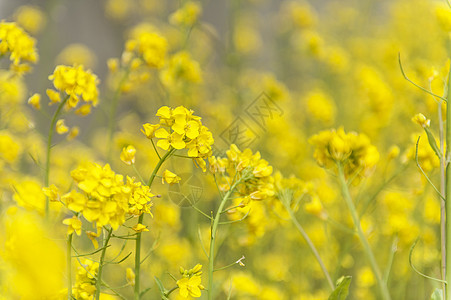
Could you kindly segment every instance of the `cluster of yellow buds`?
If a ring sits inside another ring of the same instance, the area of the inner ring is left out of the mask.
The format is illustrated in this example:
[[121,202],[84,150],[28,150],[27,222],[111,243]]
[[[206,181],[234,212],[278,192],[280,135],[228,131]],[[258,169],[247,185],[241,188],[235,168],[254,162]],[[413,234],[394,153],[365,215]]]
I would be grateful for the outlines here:
[[333,129],[331,130],[323,131],[310,138],[309,142],[316,147],[314,153],[314,157],[319,165],[325,168],[334,168],[337,164],[341,164],[344,168],[345,175],[348,176],[358,171],[364,171],[374,166],[379,159],[379,153],[376,148],[376,147],[371,144],[369,138],[363,134],[358,134],[354,132],[346,133],[342,127],[337,130]]
[[165,66],[167,49],[167,40],[155,31],[153,27],[147,24],[141,24],[132,29],[130,36],[125,45],[125,49],[120,59],[116,58],[112,58],[108,60],[108,65],[111,75],[109,82],[113,86],[119,86],[120,92],[130,92],[133,88],[141,85],[149,80],[152,76],[151,71],[154,69],[159,69]]
[[99,266],[99,263],[93,261],[86,258],[79,267],[77,271],[76,277],[76,281],[74,286],[72,289],[72,295],[77,299],[83,300],[87,300],[92,299],[96,291],[96,279]]
[[198,20],[202,12],[202,7],[198,2],[186,1],[182,7],[173,13],[169,17],[169,22],[174,25],[184,26],[186,27],[193,26]]
[[157,146],[165,150],[172,149],[188,149],[188,156],[193,158],[198,165],[206,172],[206,163],[204,160],[211,156],[212,152],[211,146],[215,143],[212,135],[208,128],[202,125],[201,117],[193,115],[194,111],[188,109],[180,105],[174,109],[167,106],[163,106],[158,110],[156,115],[160,120],[159,124],[153,124],[147,123],[143,125],[142,131],[149,139],[158,138]]
[[107,163],[104,167],[94,163],[85,166],[81,166],[71,172],[71,176],[77,184],[82,193],[73,190],[61,197],[62,200],[70,210],[81,213],[87,221],[96,223],[97,227],[101,227],[109,224],[113,229],[117,229],[120,225],[124,223],[126,214],[139,215],[143,213],[151,214],[150,209],[152,205],[151,200],[152,195],[148,186],[144,186],[139,182],[134,182],[134,178],[127,177],[124,184],[123,176],[115,173]]
[[228,157],[222,158],[218,158],[213,156],[209,158],[209,168],[212,173],[219,173],[223,175],[222,177],[223,183],[219,186],[223,191],[227,191],[231,188],[231,184],[234,178],[241,181],[236,190],[243,206],[247,205],[252,200],[264,200],[274,196],[274,179],[272,176],[273,169],[266,160],[262,159],[259,152],[253,153],[249,148],[241,152],[236,145],[232,144],[226,153]]
[[34,38],[30,37],[23,29],[13,22],[5,22],[3,19],[0,23],[0,57],[9,53],[9,58],[13,63],[10,68],[18,72],[26,72],[30,70],[30,66],[24,62],[28,62],[35,63],[38,59],[38,55],[35,46],[36,42]]
[[184,268],[180,267],[180,272],[183,278],[177,281],[177,285],[180,289],[179,293],[181,297],[188,298],[189,296],[194,297],[201,297],[201,290],[203,290],[206,288],[201,284],[202,266],[203,265],[197,264],[195,267],[189,270],[185,270]]

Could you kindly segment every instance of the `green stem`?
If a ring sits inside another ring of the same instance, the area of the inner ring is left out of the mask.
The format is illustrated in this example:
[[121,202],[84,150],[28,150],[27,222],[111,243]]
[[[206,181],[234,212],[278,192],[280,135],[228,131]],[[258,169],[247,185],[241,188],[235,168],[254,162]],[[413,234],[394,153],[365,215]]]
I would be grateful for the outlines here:
[[[141,249],[141,233],[137,233],[136,239],[135,252],[135,280],[134,295],[134,299],[136,300],[140,299],[140,281]],[[170,155],[177,150],[172,147],[159,161],[155,167],[149,179],[148,185],[150,188],[154,180],[158,171],[164,162]],[[138,220],[138,224],[142,224],[144,216],[144,214],[141,214]]]
[[[54,133],[57,120],[62,109],[69,98],[69,95],[67,95],[64,100],[60,103],[57,109],[54,114],[50,125],[48,138],[47,145],[46,160],[45,175],[44,182],[44,186],[47,187],[49,186],[49,182],[50,160],[52,144],[52,141]],[[49,216],[49,199],[50,198],[46,197],[45,212],[45,214],[46,220]]]
[[445,180],[445,215],[446,213],[445,222],[446,231],[445,238],[445,243],[446,247],[445,260],[446,261],[445,272],[446,290],[445,292],[447,300],[451,300],[451,294],[450,290],[451,280],[451,201],[451,166],[450,162],[451,156],[451,77],[451,69],[448,78],[447,106],[446,119],[446,144],[445,163],[446,167]]
[[320,266],[323,272],[332,291],[335,289],[335,286],[328,271],[317,250],[313,243],[310,239],[308,235],[305,231],[301,225],[297,220],[291,208],[287,205],[285,205],[286,208],[289,214],[292,221],[305,240]]
[[100,259],[98,273],[96,283],[96,290],[95,299],[98,300],[100,299],[100,295],[102,280],[102,274],[107,246],[111,237],[112,232],[112,228],[108,229],[107,230],[107,234],[104,240],[103,246],[103,250],[102,250]]
[[237,180],[231,187],[227,193],[223,197],[220,204],[215,216],[211,229],[210,250],[208,259],[209,261],[209,266],[208,273],[209,271],[208,293],[208,300],[211,300],[213,296],[213,283],[214,261],[214,256],[215,242],[217,229],[221,215],[226,203],[229,199],[238,184],[240,184],[243,179],[243,178]]
[[68,300],[72,300],[72,287],[71,268],[71,261],[72,257],[71,256],[72,244],[72,240],[73,234],[69,234],[71,235],[68,235],[67,244],[67,252],[66,256],[67,268],[67,289]]
[[387,286],[383,281],[382,274],[377,264],[376,259],[372,251],[369,243],[365,236],[361,227],[359,217],[358,217],[356,208],[351,197],[345,177],[343,167],[341,163],[337,162],[338,172],[338,176],[344,199],[350,211],[353,221],[355,227],[357,231],[358,236],[366,254],[376,278],[381,293],[382,299],[387,300],[391,299]]

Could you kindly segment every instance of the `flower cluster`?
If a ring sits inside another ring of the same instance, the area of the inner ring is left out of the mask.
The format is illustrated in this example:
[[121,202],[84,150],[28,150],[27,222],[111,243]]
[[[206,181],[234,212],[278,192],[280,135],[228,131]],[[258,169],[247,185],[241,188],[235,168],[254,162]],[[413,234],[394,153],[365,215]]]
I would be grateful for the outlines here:
[[363,134],[358,134],[354,132],[346,133],[342,127],[337,130],[333,129],[331,130],[323,131],[310,138],[309,142],[316,147],[315,149],[314,156],[317,162],[321,167],[328,168],[332,168],[336,166],[336,164],[343,164],[346,177],[359,171],[364,171],[374,166],[377,162],[379,158],[379,153],[376,148],[376,147],[371,144],[369,138]]
[[[147,66],[155,68],[161,68],[165,62],[165,58],[167,50],[167,42],[165,38],[154,32],[144,31],[139,31],[134,37],[126,42],[126,50],[123,55],[123,60],[128,61],[132,61],[133,58],[138,58],[143,60]],[[133,60],[133,63],[138,63],[139,65],[139,60]]]
[[88,300],[93,298],[96,291],[96,279],[99,266],[99,263],[93,261],[88,259],[85,259],[78,269],[76,276],[76,281],[75,285],[72,289],[72,295],[77,299],[84,300]]
[[158,138],[157,146],[165,150],[172,149],[188,149],[188,156],[193,158],[200,167],[205,171],[206,169],[206,164],[204,160],[211,156],[212,152],[212,146],[214,142],[212,135],[208,128],[202,125],[201,117],[193,115],[194,112],[180,105],[174,109],[167,106],[163,106],[158,110],[156,115],[160,120],[159,124],[153,124],[147,123],[143,125],[142,132],[150,139],[155,137]]
[[7,54],[9,54],[9,58],[13,63],[12,68],[17,70],[26,71],[30,70],[28,64],[21,64],[23,61],[35,63],[38,59],[38,55],[35,46],[36,40],[31,37],[21,28],[17,24],[13,22],[6,22],[2,20],[0,23],[0,56]]
[[219,187],[224,191],[228,191],[234,182],[241,181],[237,188],[238,198],[241,202],[240,205],[245,206],[252,200],[264,200],[274,196],[274,179],[272,176],[273,169],[266,160],[262,159],[259,152],[254,153],[248,148],[241,152],[236,145],[232,144],[226,153],[228,157],[222,158],[218,158],[212,155],[209,159],[209,168],[212,173],[218,173],[222,174],[222,183]]
[[183,298],[188,298],[188,296],[195,297],[201,297],[201,290],[205,289],[201,283],[202,265],[198,264],[195,267],[189,270],[186,270],[180,267],[180,273],[184,277],[176,282],[176,283],[180,290],[179,293]]
[[[91,105],[96,106],[98,102],[98,90],[97,88],[98,80],[96,75],[91,73],[90,70],[84,70],[83,66],[70,66],[58,65],[55,69],[53,74],[49,76],[49,79],[53,81],[54,86],[58,91],[51,90],[47,90],[47,93],[52,103],[61,102],[60,92],[65,92],[69,97],[67,104],[68,108],[75,108],[80,100],[80,98],[88,104],[88,111]],[[82,107],[84,109],[80,109],[80,113],[87,109]]]
[[170,60],[167,67],[161,71],[160,76],[162,83],[167,86],[170,87],[176,86],[179,82],[196,83],[202,83],[202,74],[200,66],[198,62],[192,59],[189,53],[185,51],[181,51],[173,55]]
[[134,178],[127,177],[124,184],[123,176],[115,173],[108,164],[103,167],[95,163],[80,167],[72,171],[71,175],[78,187],[83,192],[80,193],[74,190],[62,196],[62,199],[70,210],[81,213],[88,222],[95,222],[98,227],[104,226],[108,224],[114,229],[116,229],[125,222],[125,218],[126,214],[139,215],[146,213],[150,214],[150,209],[152,205],[151,200],[152,195],[148,186],[144,186],[138,182],[134,182]]

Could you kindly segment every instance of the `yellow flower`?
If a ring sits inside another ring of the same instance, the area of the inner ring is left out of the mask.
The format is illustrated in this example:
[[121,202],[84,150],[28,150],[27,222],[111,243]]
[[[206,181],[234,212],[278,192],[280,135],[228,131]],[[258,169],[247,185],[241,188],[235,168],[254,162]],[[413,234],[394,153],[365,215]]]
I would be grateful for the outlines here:
[[430,127],[430,119],[427,119],[423,114],[419,113],[412,118],[412,120],[413,122],[423,127],[423,128]]
[[40,110],[41,106],[40,107],[40,102],[41,96],[39,94],[35,93],[28,99],[28,104],[32,105],[35,109]]
[[46,92],[46,93],[49,98],[51,102],[48,104],[50,105],[61,102],[61,98],[60,93],[56,91],[51,89],[47,89]]
[[204,288],[201,283],[201,276],[194,275],[194,276],[189,277],[185,277],[181,279],[176,282],[179,288],[179,295],[185,298],[188,298],[188,296],[195,297],[199,297],[201,296],[201,292]]
[[86,67],[91,68],[95,67],[96,59],[95,55],[86,45],[80,44],[74,43],[76,44],[71,44],[65,47],[61,52],[56,59],[58,63],[66,65],[82,65]]
[[71,128],[68,135],[67,136],[67,140],[70,140],[68,141],[75,139],[79,134],[79,127],[75,126]]
[[73,218],[63,220],[63,224],[68,225],[68,227],[67,234],[69,235],[73,233],[74,231],[79,237],[81,234],[82,223],[81,220],[74,216]]
[[65,124],[65,120],[63,119],[61,119],[57,121],[56,126],[56,132],[59,134],[63,134],[68,132],[69,130],[69,129]]
[[90,104],[83,104],[85,105],[81,105],[80,108],[78,108],[75,112],[75,114],[79,115],[84,116],[88,115],[91,111],[92,105]]
[[155,132],[155,136],[160,139],[157,143],[157,146],[165,150],[168,150],[170,146],[171,146],[176,149],[181,149],[185,148],[185,143],[183,140],[183,136],[175,132],[174,131],[171,135],[166,129],[160,128]]
[[161,71],[160,76],[163,83],[168,86],[173,86],[182,81],[194,83],[198,83],[202,82],[202,73],[198,62],[191,59],[191,57],[189,53],[185,51],[181,51],[173,55],[171,58],[167,68]]
[[100,231],[98,228],[98,233],[90,231],[86,231],[87,236],[91,241],[92,242],[95,249],[97,249],[99,245],[97,239],[100,235]]
[[143,129],[141,129],[141,133],[142,131],[146,136],[146,137],[150,139],[154,137],[155,137],[155,131],[161,126],[158,124],[154,125],[149,123],[147,123],[143,125]]
[[83,194],[72,191],[62,197],[68,208],[76,212],[80,212],[87,221],[94,223],[99,227],[110,225],[115,230],[124,223],[126,214],[140,215],[143,213],[151,214],[150,209],[152,205],[151,200],[152,195],[148,186],[144,186],[139,182],[134,182],[134,179],[127,176],[125,184],[123,176],[113,172],[108,164],[103,167],[96,164],[89,164],[84,166],[81,166],[71,172],[71,176],[77,184],[78,188],[84,192]]
[[120,158],[125,164],[130,165],[134,164],[135,162],[135,156],[136,150],[134,146],[130,145],[127,145],[129,146],[123,148],[121,154],[120,153]]
[[132,286],[136,285],[135,284],[135,274],[133,270],[134,269],[128,268],[126,270],[126,279],[128,283]]
[[9,53],[9,58],[15,66],[21,66],[22,61],[26,61],[35,63],[38,59],[38,55],[35,46],[36,41],[27,34],[16,23],[10,22],[5,22],[3,19],[0,23],[0,55],[4,55]]
[[310,138],[309,142],[315,146],[314,156],[318,164],[325,168],[332,168],[338,163],[343,164],[346,175],[350,175],[357,171],[369,169],[375,165],[379,158],[379,154],[375,146],[371,145],[368,137],[362,134],[358,134],[353,132],[349,133],[345,133],[343,128],[339,128],[338,130],[323,131],[316,135]]
[[25,5],[26,6],[21,6],[15,11],[14,17],[17,23],[21,26],[27,31],[33,34],[39,33],[45,25],[46,21],[46,17],[43,11],[37,7],[33,6]]
[[56,89],[67,94],[70,98],[67,105],[71,108],[75,108],[79,101],[80,97],[86,102],[90,102],[94,106],[96,106],[98,101],[98,91],[97,87],[98,81],[97,76],[91,73],[88,69],[86,72],[82,66],[70,66],[58,65],[55,69],[53,74],[49,76],[49,80],[52,80]]
[[139,223],[132,227],[132,228],[135,232],[139,233],[145,231],[143,232],[148,231],[149,231],[145,225]]
[[156,33],[145,31],[140,31],[136,37],[126,42],[126,53],[133,53],[139,57],[142,57],[145,62],[149,67],[160,68],[164,65],[167,48],[167,40]]
[[48,197],[50,201],[54,201],[54,202],[58,201],[59,195],[59,189],[53,184],[48,187],[43,187],[42,190],[44,194],[44,195]]
[[199,17],[202,12],[202,8],[199,3],[188,1],[179,9],[168,17],[171,24],[178,25],[187,26],[191,26],[196,23]]
[[181,179],[180,177],[168,170],[165,170],[163,174],[162,182],[164,185],[164,181],[165,181],[171,185],[174,184],[178,183]]

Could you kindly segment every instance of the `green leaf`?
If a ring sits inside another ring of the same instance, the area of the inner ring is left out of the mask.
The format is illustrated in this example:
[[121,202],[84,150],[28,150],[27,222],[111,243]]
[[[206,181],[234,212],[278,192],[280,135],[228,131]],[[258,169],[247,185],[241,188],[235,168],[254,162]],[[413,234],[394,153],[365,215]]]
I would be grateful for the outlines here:
[[155,276],[156,277],[154,277],[158,287],[160,291],[160,294],[163,300],[167,300],[168,299],[166,295],[167,291],[164,286],[162,282]]
[[335,289],[329,297],[328,300],[346,300],[347,297],[349,292],[349,288],[351,281],[352,277],[350,276],[343,276],[337,280]]
[[436,142],[435,138],[433,134],[428,127],[425,127],[424,129],[427,135],[429,144],[439,159],[442,157],[440,150],[437,145]]
[[442,289],[440,289],[436,288],[432,294],[430,299],[433,300],[442,300],[443,298],[443,293]]

